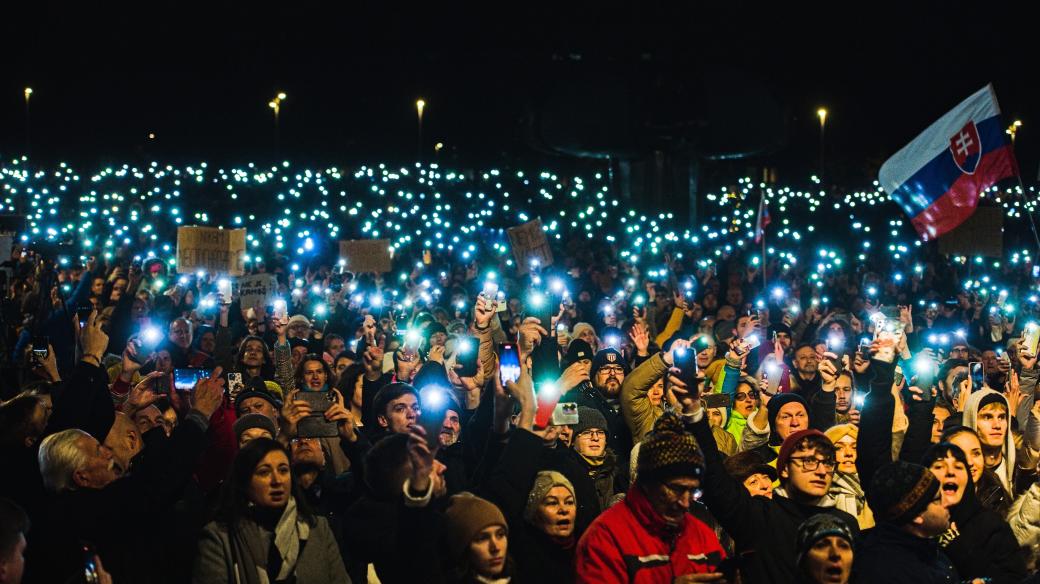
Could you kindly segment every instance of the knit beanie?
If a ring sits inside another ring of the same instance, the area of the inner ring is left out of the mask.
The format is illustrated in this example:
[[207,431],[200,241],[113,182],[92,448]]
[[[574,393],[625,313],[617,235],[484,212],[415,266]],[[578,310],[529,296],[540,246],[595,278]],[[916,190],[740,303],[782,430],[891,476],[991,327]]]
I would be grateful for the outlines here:
[[852,546],[853,538],[851,530],[845,522],[833,515],[821,513],[812,516],[805,520],[798,528],[796,536],[796,565],[800,565],[806,554],[817,541],[829,536],[837,536],[843,538]]
[[779,471],[787,466],[791,457],[803,439],[813,436],[829,441],[826,435],[818,430],[814,429],[804,429],[789,435],[783,442],[780,448],[777,459],[777,470]]
[[528,496],[523,514],[524,520],[531,524],[535,523],[537,518],[538,508],[549,492],[553,488],[559,486],[565,487],[571,494],[571,496],[576,498],[574,487],[566,477],[560,473],[555,471],[541,471],[536,474],[534,484]]
[[591,360],[593,356],[592,348],[587,342],[581,339],[575,338],[569,342],[567,353],[562,361],[561,365],[565,368],[576,362],[583,360]]
[[608,428],[607,420],[603,414],[597,409],[585,406],[578,406],[578,415],[579,419],[578,423],[572,426],[573,430],[573,436],[577,436],[587,430],[596,428],[601,429],[606,432]]
[[733,321],[721,320],[714,325],[713,331],[714,337],[717,343],[721,344],[733,338],[735,334],[736,326]]
[[641,443],[638,457],[637,468],[639,481],[664,481],[677,476],[701,477],[704,469],[704,457],[694,437],[686,432],[679,417],[673,413],[667,412],[655,422],[652,432]]
[[237,439],[240,439],[242,434],[248,429],[259,428],[268,431],[271,438],[277,437],[277,430],[272,420],[266,416],[258,413],[250,413],[238,418],[233,425],[233,431]]
[[929,469],[921,465],[900,461],[895,461],[884,465],[877,470],[867,491],[867,502],[877,520],[899,525],[905,524],[923,512],[940,488],[940,483]]
[[776,430],[775,422],[780,410],[783,406],[793,402],[800,403],[808,414],[808,406],[804,398],[797,394],[793,393],[783,393],[777,395],[770,399],[767,405],[767,417],[770,431],[769,442],[773,446],[779,445],[782,441]]
[[581,334],[587,331],[591,331],[595,336],[595,328],[590,324],[586,322],[579,322],[574,325],[570,335],[572,339],[580,339]]
[[824,432],[831,441],[836,446],[841,439],[846,436],[851,436],[854,441],[858,441],[858,427],[852,424],[838,424],[829,428]]
[[492,503],[469,492],[463,492],[450,497],[448,505],[444,512],[445,520],[445,541],[453,556],[453,561],[457,562],[462,559],[466,550],[476,535],[482,530],[490,526],[499,525],[508,528],[505,518],[497,506]]

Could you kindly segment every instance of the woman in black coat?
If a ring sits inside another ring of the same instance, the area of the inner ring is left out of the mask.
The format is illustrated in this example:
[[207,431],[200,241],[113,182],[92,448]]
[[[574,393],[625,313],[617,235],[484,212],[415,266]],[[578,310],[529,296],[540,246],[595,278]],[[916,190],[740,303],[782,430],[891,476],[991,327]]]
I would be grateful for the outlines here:
[[951,524],[947,532],[940,537],[940,543],[955,566],[960,577],[965,580],[988,577],[992,583],[1020,583],[1027,575],[1025,560],[1019,545],[1007,522],[997,513],[982,506],[975,495],[975,487],[968,469],[967,458],[961,449],[952,443],[942,442],[933,446],[926,451],[922,460],[923,465],[930,468],[940,482],[940,488],[944,502],[950,512]]

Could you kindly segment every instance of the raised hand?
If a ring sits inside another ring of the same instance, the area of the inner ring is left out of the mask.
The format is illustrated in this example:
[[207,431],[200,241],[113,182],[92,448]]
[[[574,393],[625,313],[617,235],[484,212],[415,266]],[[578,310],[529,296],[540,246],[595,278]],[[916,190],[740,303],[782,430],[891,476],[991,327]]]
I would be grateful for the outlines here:
[[218,366],[211,373],[210,377],[206,379],[202,379],[198,381],[192,393],[193,397],[193,407],[204,415],[205,417],[210,418],[215,413],[222,403],[224,395],[224,387],[225,383],[221,376],[222,372],[222,368]]
[[283,421],[282,428],[286,435],[290,437],[296,437],[298,430],[298,423],[312,413],[311,408],[308,402],[296,399],[300,391],[299,389],[294,389],[289,393],[281,411],[281,416]]
[[333,403],[326,411],[324,416],[326,420],[336,422],[339,434],[342,439],[352,443],[358,440],[358,436],[356,430],[356,423],[353,414],[344,406],[344,399],[341,393],[336,389],[331,389],[333,397]]
[[630,338],[631,338],[639,356],[647,356],[650,339],[649,341],[649,334],[647,328],[643,322],[637,322],[633,326],[629,334]]

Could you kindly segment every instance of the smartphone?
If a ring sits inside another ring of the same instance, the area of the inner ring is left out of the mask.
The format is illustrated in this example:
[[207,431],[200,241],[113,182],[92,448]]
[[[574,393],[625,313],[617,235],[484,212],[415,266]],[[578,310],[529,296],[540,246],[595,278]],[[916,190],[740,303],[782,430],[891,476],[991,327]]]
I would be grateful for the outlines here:
[[49,355],[49,336],[34,336],[32,339],[32,351],[34,358],[41,361],[47,359]]
[[334,437],[338,436],[337,422],[324,419],[324,414],[333,403],[334,397],[330,391],[299,391],[295,399],[307,402],[311,409],[311,414],[299,421],[297,435],[302,438],[329,437]]
[[985,380],[983,363],[979,362],[971,362],[968,364],[969,368],[969,375],[971,382],[971,388],[972,392],[978,391],[983,388]]
[[696,354],[693,350],[685,349],[677,349],[674,354],[673,358],[675,367],[681,371],[677,376],[681,381],[687,385],[688,391],[695,392],[697,387],[697,369]]
[[91,314],[94,310],[93,305],[89,302],[85,302],[77,305],[76,312],[80,328],[83,328],[86,324]]
[[1037,355],[1038,345],[1040,345],[1040,324],[1034,322],[1030,322],[1025,325],[1023,333],[1023,338],[1026,351],[1033,356]]
[[142,330],[140,334],[133,340],[137,350],[136,356],[130,357],[136,362],[141,364],[145,363],[163,340],[163,334],[157,327],[149,326]]
[[757,333],[746,336],[743,340],[745,344],[746,343],[748,351],[756,348],[760,346],[761,342],[759,335]]
[[430,384],[419,390],[419,394],[421,410],[418,419],[418,423],[425,431],[427,444],[431,450],[435,450],[440,446],[439,436],[443,427],[445,416],[450,402],[446,392],[450,390],[438,385]]
[[478,370],[478,365],[479,343],[476,338],[468,336],[458,337],[456,344],[456,361],[461,367],[455,371],[459,377],[474,377]]
[[506,382],[516,382],[520,375],[521,368],[519,357],[519,349],[515,344],[509,343],[504,343],[499,345],[498,351],[500,363],[499,367],[501,383],[505,386]]
[[193,390],[198,382],[203,379],[208,379],[212,370],[205,369],[183,368],[178,368],[174,370],[174,389],[181,391],[189,391]]
[[863,405],[865,404],[865,400],[866,396],[862,394],[856,394],[853,399],[854,404],[856,409],[858,410],[862,409]]
[[894,374],[894,384],[898,386],[903,384],[905,380],[905,376],[900,366],[897,365]]
[[708,336],[706,335],[702,335],[691,345],[696,355],[710,348],[712,344]]
[[574,402],[567,402],[565,403],[557,403],[553,410],[551,420],[553,425],[557,426],[568,425],[573,425],[579,423],[578,404]]
[[714,393],[701,396],[706,408],[717,408],[730,407],[731,403],[731,397],[727,394]]
[[843,371],[843,357],[845,353],[845,344],[843,339],[835,335],[832,335],[827,338],[826,344],[828,352],[835,354],[836,357],[830,360],[839,374]]
[[233,400],[244,388],[244,381],[240,372],[232,372],[227,375],[228,382],[227,387],[228,394]]
[[[553,381],[544,381],[536,385],[536,405],[537,405],[534,423],[536,428],[546,428],[550,423],[554,425],[563,425],[557,422],[557,411],[560,405],[559,401],[562,396],[561,390],[557,387]],[[574,423],[577,423],[577,405],[573,404]]]
[[91,544],[83,542],[81,546],[84,561],[83,568],[83,580],[84,584],[100,584],[101,578],[98,570],[97,559],[97,552]]
[[276,321],[285,321],[287,318],[287,304],[285,300],[281,299],[276,299],[273,303],[273,319]]
[[552,310],[557,304],[556,297],[548,291],[530,290],[528,300],[524,305],[530,308],[527,312],[527,316],[538,318],[540,325],[547,331],[551,329]]
[[226,278],[222,278],[217,281],[217,291],[222,297],[222,304],[226,305],[232,303],[232,290],[231,281]]

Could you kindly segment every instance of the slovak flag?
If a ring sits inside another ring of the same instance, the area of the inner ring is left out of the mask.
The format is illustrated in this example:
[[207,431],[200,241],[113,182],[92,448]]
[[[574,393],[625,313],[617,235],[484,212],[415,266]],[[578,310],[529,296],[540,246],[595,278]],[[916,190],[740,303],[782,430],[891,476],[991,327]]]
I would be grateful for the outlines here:
[[998,181],[1019,174],[1011,145],[1007,142],[993,85],[987,85],[946,114],[884,163],[879,172],[880,185],[910,217],[913,225],[924,241],[931,240],[955,228],[974,213],[981,194]]
[[766,205],[764,192],[760,199],[760,203],[757,215],[755,230],[755,243],[760,243],[765,235],[765,228],[770,224],[770,218],[767,205]]

